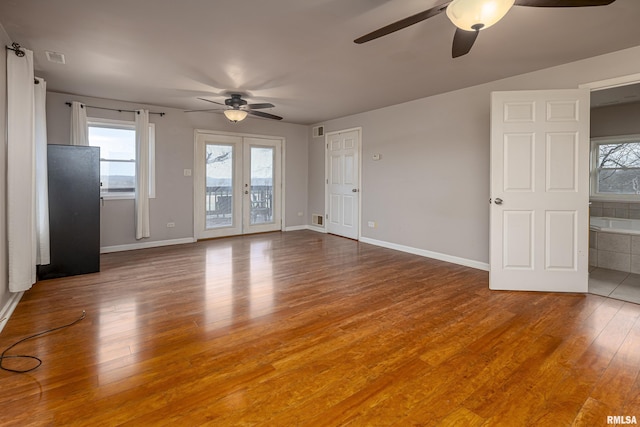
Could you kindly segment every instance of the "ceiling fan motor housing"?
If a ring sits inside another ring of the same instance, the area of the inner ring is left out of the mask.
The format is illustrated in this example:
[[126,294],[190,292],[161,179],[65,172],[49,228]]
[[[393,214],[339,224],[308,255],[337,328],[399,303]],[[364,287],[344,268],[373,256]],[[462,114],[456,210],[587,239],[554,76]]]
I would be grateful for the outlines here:
[[242,106],[247,105],[247,101],[243,99],[241,99],[241,95],[239,94],[231,94],[231,98],[225,100],[225,105],[233,107],[234,109],[238,109]]

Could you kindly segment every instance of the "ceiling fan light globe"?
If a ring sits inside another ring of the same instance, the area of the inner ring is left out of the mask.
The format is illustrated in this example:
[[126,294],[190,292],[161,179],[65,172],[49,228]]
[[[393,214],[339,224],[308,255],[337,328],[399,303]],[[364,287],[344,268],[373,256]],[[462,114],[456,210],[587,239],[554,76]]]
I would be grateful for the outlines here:
[[488,28],[496,23],[506,15],[513,5],[516,0],[453,0],[448,6],[446,10],[447,16],[456,27],[466,31],[474,31]]
[[247,116],[247,111],[235,109],[229,109],[223,111],[224,115],[231,121],[235,123],[244,120]]

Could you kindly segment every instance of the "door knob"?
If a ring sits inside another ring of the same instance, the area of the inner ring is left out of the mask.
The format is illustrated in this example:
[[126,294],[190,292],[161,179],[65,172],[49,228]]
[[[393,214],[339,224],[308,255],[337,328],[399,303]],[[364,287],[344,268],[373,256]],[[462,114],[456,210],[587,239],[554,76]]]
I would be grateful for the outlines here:
[[356,188],[355,188],[351,190],[353,191],[351,192],[355,192],[353,193],[360,191]]
[[501,198],[496,198],[495,200],[495,204],[498,205],[502,205],[503,201]]

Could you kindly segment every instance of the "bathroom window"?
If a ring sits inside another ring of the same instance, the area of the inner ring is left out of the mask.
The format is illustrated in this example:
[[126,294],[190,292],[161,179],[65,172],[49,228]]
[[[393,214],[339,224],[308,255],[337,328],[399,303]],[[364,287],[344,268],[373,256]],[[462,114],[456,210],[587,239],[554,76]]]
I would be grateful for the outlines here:
[[595,138],[591,139],[591,196],[596,198],[616,200],[640,200],[640,135],[628,135],[615,137]]

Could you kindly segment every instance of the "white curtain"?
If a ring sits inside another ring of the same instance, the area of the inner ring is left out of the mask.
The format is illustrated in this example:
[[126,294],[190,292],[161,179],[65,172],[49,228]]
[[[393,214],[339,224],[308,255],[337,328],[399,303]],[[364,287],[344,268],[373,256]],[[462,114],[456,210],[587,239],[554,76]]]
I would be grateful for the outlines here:
[[77,101],[73,101],[71,106],[72,110],[71,121],[71,145],[88,146],[88,127],[86,109],[85,105]]
[[47,149],[46,102],[46,81],[40,77],[35,79],[39,82],[34,87],[35,145],[36,213],[36,239],[37,243],[36,254],[36,263],[39,265],[46,265],[50,263],[49,213],[48,184]]
[[149,110],[137,110],[135,122],[136,142],[136,175],[135,198],[135,225],[136,239],[146,238],[150,237],[149,214]]
[[14,293],[28,290],[36,280],[36,255],[35,168],[34,125],[34,87],[33,52],[25,49],[25,57],[18,57],[12,50],[7,50],[7,189],[7,231],[9,272],[9,290]]

